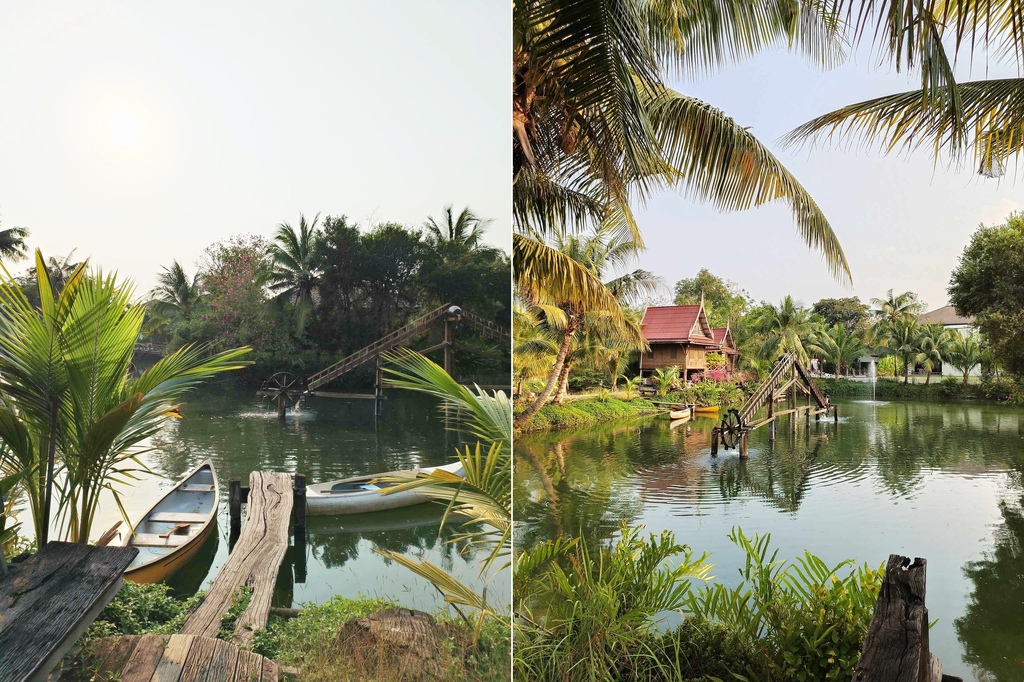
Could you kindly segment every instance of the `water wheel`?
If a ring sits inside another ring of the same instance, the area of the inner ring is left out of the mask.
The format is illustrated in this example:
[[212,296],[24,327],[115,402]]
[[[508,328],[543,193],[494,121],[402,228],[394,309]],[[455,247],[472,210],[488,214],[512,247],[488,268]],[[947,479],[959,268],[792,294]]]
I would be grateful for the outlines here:
[[286,409],[295,405],[308,393],[308,387],[305,379],[287,372],[278,372],[265,381],[261,388],[261,394],[277,406],[279,416],[283,417]]
[[744,425],[737,409],[731,407],[723,417],[719,429],[722,445],[727,450],[736,447],[739,441]]

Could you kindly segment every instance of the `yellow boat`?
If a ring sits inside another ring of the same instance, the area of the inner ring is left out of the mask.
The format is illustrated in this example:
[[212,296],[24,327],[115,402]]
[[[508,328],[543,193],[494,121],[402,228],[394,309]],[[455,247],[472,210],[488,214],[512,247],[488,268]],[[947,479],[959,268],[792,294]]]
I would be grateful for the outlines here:
[[696,414],[703,414],[707,415],[712,414],[717,414],[719,410],[719,406],[697,406],[694,410]]
[[142,518],[133,528],[123,545],[138,548],[139,554],[125,572],[125,578],[140,583],[160,582],[185,565],[192,559],[217,528],[216,518],[219,502],[219,488],[211,460],[206,460],[163,496]]

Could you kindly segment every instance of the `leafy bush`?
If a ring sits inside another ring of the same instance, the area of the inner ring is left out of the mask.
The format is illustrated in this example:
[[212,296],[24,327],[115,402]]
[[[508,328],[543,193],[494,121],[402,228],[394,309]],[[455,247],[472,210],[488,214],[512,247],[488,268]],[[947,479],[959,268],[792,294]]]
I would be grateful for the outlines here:
[[742,638],[722,624],[709,622],[696,617],[688,617],[677,627],[658,636],[650,645],[656,664],[631,672],[629,679],[641,681],[648,680],[652,682],[665,679],[704,682],[710,678],[733,680],[735,671],[752,671],[758,676],[768,674],[761,661],[755,643]]
[[[631,418],[663,411],[647,400],[637,399],[626,401],[615,398],[610,395],[567,402],[562,405],[549,404],[540,409],[530,420],[518,430],[522,433],[536,432],[544,430],[582,428],[605,422]],[[514,412],[517,416],[527,408],[521,404],[514,407]]]
[[188,599],[180,599],[170,595],[170,588],[163,584],[142,584],[125,581],[118,593],[88,629],[85,636],[87,640],[97,637],[121,635],[162,634],[171,634],[179,631],[186,617],[202,601],[203,593],[199,593]]
[[574,368],[570,374],[568,381],[568,387],[570,391],[578,392],[597,387],[603,387],[609,384],[608,373],[585,368]]
[[744,640],[756,643],[765,673],[753,668],[736,672],[754,679],[809,681],[851,679],[874,608],[885,565],[874,570],[865,565],[841,577],[840,570],[852,565],[852,561],[844,561],[832,567],[808,552],[792,562],[780,561],[770,547],[770,535],[746,537],[739,528],[734,528],[729,539],[746,553],[745,565],[740,570],[742,581],[732,589],[717,583],[689,596],[688,611],[701,619],[721,624]]

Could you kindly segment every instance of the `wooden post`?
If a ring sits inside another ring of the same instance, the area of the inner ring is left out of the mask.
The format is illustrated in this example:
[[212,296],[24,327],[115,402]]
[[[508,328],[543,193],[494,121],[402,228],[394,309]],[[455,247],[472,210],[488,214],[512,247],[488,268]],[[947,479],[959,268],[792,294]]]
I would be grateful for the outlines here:
[[444,326],[444,369],[450,376],[452,372],[452,340],[453,334],[451,318],[446,318]]
[[229,509],[230,531],[230,537],[237,538],[240,532],[241,522],[241,511],[242,497],[240,477],[231,477],[229,480]]
[[284,420],[286,415],[286,398],[283,394],[278,396],[276,400],[277,414],[279,420]]
[[834,423],[838,424],[839,418],[839,409],[838,405],[833,406],[834,419]]
[[305,536],[306,514],[307,514],[306,503],[306,476],[303,474],[296,474],[294,478],[294,486],[293,493],[294,497],[293,510],[293,522],[296,541],[297,543],[300,535]]
[[381,356],[379,354],[376,358],[375,391],[375,416],[380,416],[382,412],[383,388],[383,365]]
[[717,426],[712,429],[711,451],[711,455],[716,456],[718,452],[719,442],[719,431]]
[[743,429],[740,434],[739,445],[739,452],[740,458],[744,459],[748,457],[749,441],[749,430]]
[[940,662],[929,652],[929,625],[928,611],[925,604],[926,588],[926,559],[916,557],[913,562],[907,557],[893,554],[889,557],[885,573],[861,655],[854,672],[853,682],[962,682],[957,678],[942,674]]
[[769,431],[769,442],[775,443],[776,438],[776,421],[774,413],[775,412],[774,401],[774,394],[768,404]]

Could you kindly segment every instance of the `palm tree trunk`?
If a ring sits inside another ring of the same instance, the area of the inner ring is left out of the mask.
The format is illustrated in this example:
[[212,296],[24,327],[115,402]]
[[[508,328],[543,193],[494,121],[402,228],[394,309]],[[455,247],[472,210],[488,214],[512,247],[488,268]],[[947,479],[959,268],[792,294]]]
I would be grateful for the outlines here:
[[968,369],[964,371],[963,376],[963,384],[965,387],[968,386],[969,373],[970,369],[969,367]]
[[570,361],[566,360],[563,365],[562,371],[559,378],[558,385],[553,403],[557,405],[561,405],[563,404],[567,394],[567,383],[571,365]]
[[533,416],[539,409],[545,405],[553,393],[572,345],[572,337],[575,330],[567,327],[564,331],[561,344],[545,388],[530,407],[518,416],[513,423],[515,427],[521,426]]
[[926,380],[926,386],[930,384],[931,369],[927,371]]

